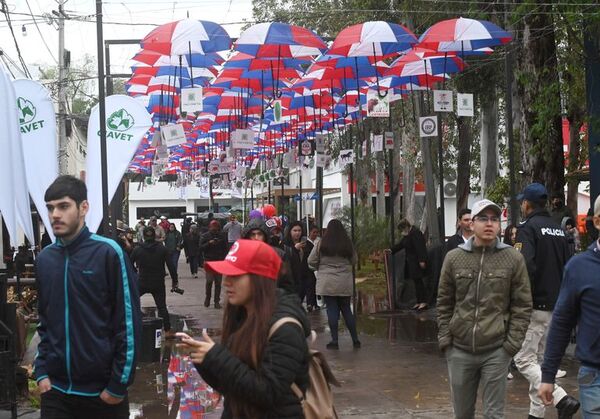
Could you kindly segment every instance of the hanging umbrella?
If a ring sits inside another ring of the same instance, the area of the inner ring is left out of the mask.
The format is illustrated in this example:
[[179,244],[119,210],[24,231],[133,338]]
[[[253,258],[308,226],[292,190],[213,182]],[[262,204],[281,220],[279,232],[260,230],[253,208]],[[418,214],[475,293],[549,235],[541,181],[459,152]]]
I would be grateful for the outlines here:
[[465,54],[480,54],[486,51],[485,48],[493,47],[505,44],[512,40],[512,35],[498,26],[488,21],[463,18],[444,20],[433,25],[419,38],[419,46],[425,48],[435,50],[439,52],[455,52]]
[[214,52],[229,50],[231,43],[231,39],[225,30],[219,25],[213,22],[190,19],[185,19],[159,26],[153,30],[142,40],[141,45],[143,49],[157,52],[166,55],[183,55],[195,53],[200,53],[204,54]]
[[410,49],[413,45],[417,43],[417,38],[413,33],[402,25],[380,21],[371,21],[351,26],[344,29],[337,36],[327,54],[335,54],[349,57],[362,56],[373,56],[379,58],[385,58]]

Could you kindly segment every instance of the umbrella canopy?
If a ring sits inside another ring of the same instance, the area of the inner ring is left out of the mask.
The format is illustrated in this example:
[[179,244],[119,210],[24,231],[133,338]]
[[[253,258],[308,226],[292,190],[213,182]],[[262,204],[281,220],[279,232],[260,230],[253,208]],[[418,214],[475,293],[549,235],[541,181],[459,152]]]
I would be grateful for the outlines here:
[[425,48],[436,50],[439,52],[459,52],[467,54],[471,53],[480,54],[483,49],[505,44],[512,40],[512,35],[496,25],[487,21],[464,18],[460,18],[445,20],[432,25],[419,39],[419,46]]
[[336,54],[350,57],[361,56],[365,56],[388,57],[394,54],[408,50],[417,43],[417,38],[413,33],[402,25],[380,21],[371,21],[360,24],[354,25],[344,29],[339,33],[331,47],[328,51],[328,54]]
[[242,33],[235,44],[234,49],[257,58],[265,58],[269,57],[284,58],[292,58],[316,56],[325,51],[327,47],[323,40],[311,30],[297,26],[278,22],[272,22],[268,23],[261,23],[251,26]]
[[206,54],[207,53],[228,50],[231,45],[231,39],[225,30],[219,25],[213,22],[190,19],[186,19],[159,26],[152,31],[142,40],[141,45],[143,49],[157,52],[166,55],[182,55],[196,53]]

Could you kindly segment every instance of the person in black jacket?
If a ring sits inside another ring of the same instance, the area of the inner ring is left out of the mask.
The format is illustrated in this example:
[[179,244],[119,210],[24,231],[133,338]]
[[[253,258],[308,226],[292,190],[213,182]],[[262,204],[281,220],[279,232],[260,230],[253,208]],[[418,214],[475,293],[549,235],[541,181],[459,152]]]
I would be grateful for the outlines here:
[[[227,252],[227,239],[225,234],[221,232],[221,228],[219,222],[213,219],[209,222],[208,231],[201,237],[199,247],[204,256],[204,261],[222,261]],[[215,284],[214,301],[214,306],[217,310],[221,308],[220,301],[222,276],[219,274],[205,269],[206,284],[205,289],[205,297],[204,306],[209,308],[210,304],[213,283]]]
[[200,239],[200,235],[198,231],[198,227],[196,224],[192,224],[189,228],[188,233],[184,237],[184,248],[186,252],[186,256],[189,264],[191,273],[194,278],[198,278],[198,271],[200,256],[200,250],[199,245]]
[[457,220],[458,228],[457,233],[449,238],[446,243],[446,253],[458,247],[459,245],[464,243],[474,234],[472,229],[471,218],[471,210],[468,208],[464,208],[459,211]]
[[[554,308],[558,297],[565,265],[570,255],[568,244],[564,231],[551,217],[546,208],[548,194],[543,184],[533,183],[524,188],[523,192],[516,197],[521,203],[521,210],[524,220],[518,226],[515,247],[524,256],[531,284],[533,307],[531,318],[521,350],[514,357],[515,363],[519,371],[530,383],[529,391],[530,403],[529,418],[544,418],[545,406],[537,394],[542,377],[539,360],[543,354],[539,350],[544,347]],[[559,418],[570,418],[579,409],[579,402],[568,394],[562,387],[555,385],[553,395]]]
[[[309,322],[297,296],[277,288],[276,283],[281,265],[281,259],[270,246],[261,241],[241,239],[234,243],[224,262],[206,262],[206,269],[213,270],[224,276],[224,285],[227,291],[227,303],[224,315],[221,343],[216,343],[203,331],[203,341],[191,339],[188,335],[180,333],[183,343],[178,347],[188,352],[199,373],[208,384],[224,396],[224,410],[220,418],[303,419],[304,415],[300,400],[292,388],[294,384],[304,393],[308,387],[308,349],[306,338],[310,333]],[[271,329],[276,322],[285,317],[294,319],[300,324],[284,323],[269,337]]]
[[305,281],[304,274],[308,267],[304,254],[306,246],[306,238],[304,235],[303,223],[299,221],[290,222],[285,235],[284,244],[289,250],[285,253],[289,253],[289,265],[294,279],[296,291],[301,298],[303,298],[303,289],[305,289]]
[[167,266],[172,279],[172,289],[178,288],[178,278],[172,259],[168,250],[163,244],[156,241],[156,235],[154,227],[148,226],[143,231],[144,243],[134,249],[131,255],[131,261],[138,268],[140,287],[140,296],[149,293],[153,296],[159,315],[163,320],[163,325],[166,338],[172,338],[174,334],[171,330],[170,319],[166,304],[166,292],[164,279],[166,274],[164,266]]
[[391,249],[394,254],[404,248],[406,253],[405,272],[405,277],[413,280],[415,284],[416,298],[416,303],[413,308],[416,310],[424,310],[428,307],[425,287],[423,280],[425,273],[427,258],[427,252],[425,238],[421,231],[416,227],[411,225],[407,219],[402,219],[398,225],[402,237],[399,243],[395,244]]

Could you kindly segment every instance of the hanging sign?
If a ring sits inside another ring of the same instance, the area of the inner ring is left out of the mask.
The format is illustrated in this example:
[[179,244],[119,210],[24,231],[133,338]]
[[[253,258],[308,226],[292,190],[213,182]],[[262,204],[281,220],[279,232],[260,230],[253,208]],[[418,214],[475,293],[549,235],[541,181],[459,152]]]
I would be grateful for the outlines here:
[[303,140],[301,144],[301,154],[304,156],[308,156],[312,155],[313,150],[312,148],[312,144],[310,141],[306,140]]
[[282,122],[282,107],[281,100],[275,100],[272,106],[274,119],[274,123],[278,124]]
[[239,165],[235,170],[235,178],[237,179],[241,179],[245,177],[246,175],[246,168],[247,167]]
[[434,137],[438,135],[438,131],[437,116],[433,116],[419,117],[419,123],[420,137]]
[[231,146],[235,149],[252,149],[254,146],[254,131],[246,129],[239,129],[232,132],[231,138]]
[[181,89],[181,111],[189,113],[199,112],[203,111],[203,87],[195,87],[193,88],[185,88]]
[[156,147],[156,156],[160,159],[167,159],[169,155],[168,151],[168,147],[165,145],[160,145]]
[[434,112],[453,112],[453,92],[450,90],[433,90],[434,106]]
[[463,93],[457,93],[457,115],[462,116],[473,117],[474,115],[473,94]]
[[251,166],[251,170],[253,170],[257,168],[259,161],[259,159],[258,158],[254,158],[254,159]]
[[327,154],[321,153],[317,153],[316,156],[316,166],[319,167],[324,168],[328,166],[330,164],[331,160],[331,156]]
[[325,153],[325,142],[326,136],[322,134],[317,134],[315,138],[315,151],[318,153]]
[[354,162],[354,151],[351,149],[347,149],[345,150],[341,150],[339,156],[340,164],[343,166],[350,164]]
[[384,141],[385,145],[384,145],[386,150],[393,150],[394,146],[394,133],[392,132],[385,132],[384,137]]
[[161,127],[161,131],[162,137],[166,146],[170,147],[180,145],[186,143],[186,138],[184,130],[183,125],[179,124],[169,124]]
[[367,117],[389,117],[390,113],[389,107],[389,94],[383,97],[375,90],[368,90],[367,95]]
[[372,135],[372,142],[371,151],[372,153],[377,152],[383,151],[383,135]]

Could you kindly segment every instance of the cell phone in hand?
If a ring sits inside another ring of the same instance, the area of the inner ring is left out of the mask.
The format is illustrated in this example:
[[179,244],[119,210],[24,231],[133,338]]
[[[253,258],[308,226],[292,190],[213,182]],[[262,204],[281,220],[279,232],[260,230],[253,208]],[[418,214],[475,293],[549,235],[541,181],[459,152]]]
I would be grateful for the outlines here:
[[307,238],[306,236],[302,236],[301,239],[301,243],[303,243],[307,242]]

